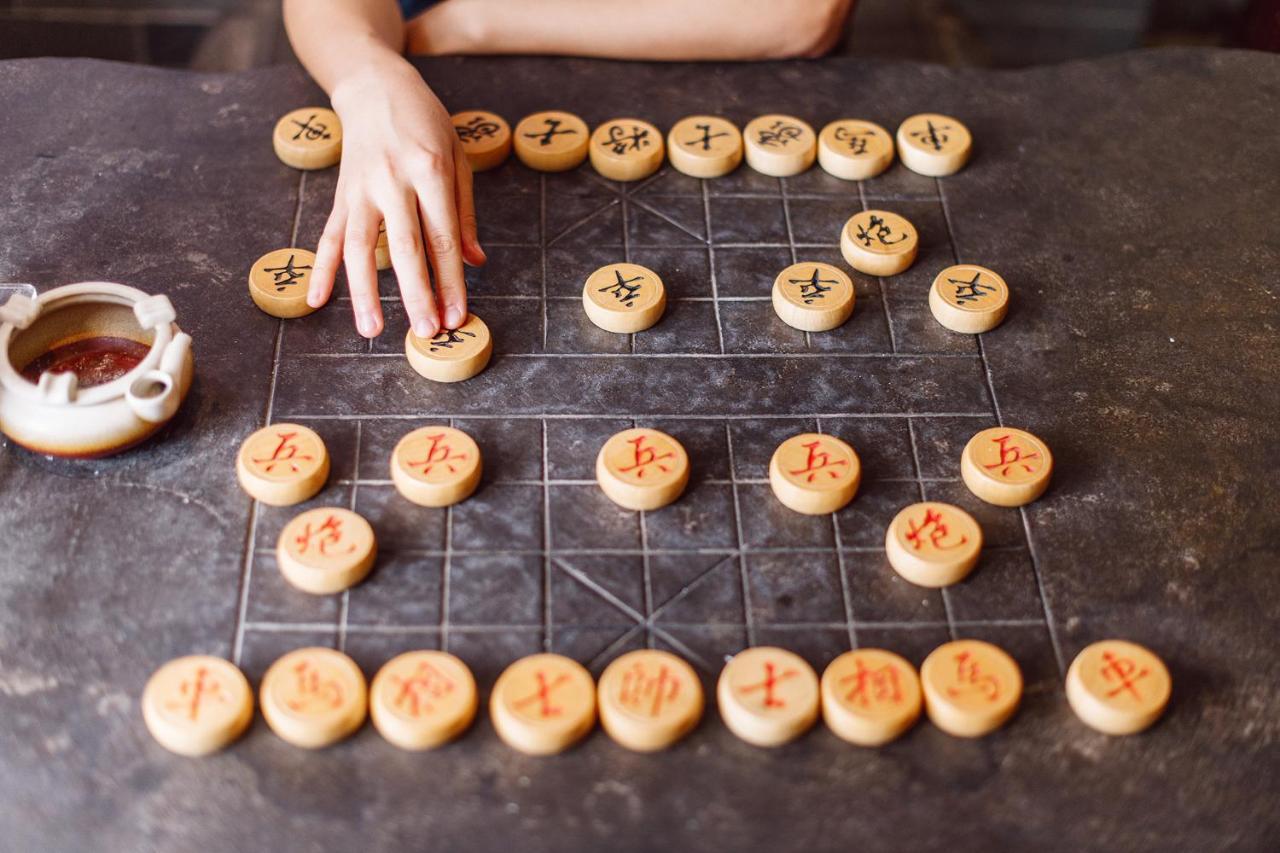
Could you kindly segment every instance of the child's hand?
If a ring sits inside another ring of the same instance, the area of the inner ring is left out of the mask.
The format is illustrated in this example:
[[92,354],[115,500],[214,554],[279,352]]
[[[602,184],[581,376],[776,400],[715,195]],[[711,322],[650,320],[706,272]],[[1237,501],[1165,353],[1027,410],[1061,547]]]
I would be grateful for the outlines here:
[[[339,260],[345,260],[357,331],[371,339],[383,330],[374,254],[381,222],[385,221],[389,252],[412,329],[420,337],[432,337],[442,328],[457,328],[467,315],[463,260],[472,265],[484,264],[485,256],[477,240],[471,171],[445,108],[412,66],[395,56],[392,61],[370,67],[334,86],[331,101],[342,122],[344,138],[340,173],[332,212],[318,245],[307,302],[315,308],[325,303],[331,294]],[[429,256],[438,293],[433,295],[427,264]]]

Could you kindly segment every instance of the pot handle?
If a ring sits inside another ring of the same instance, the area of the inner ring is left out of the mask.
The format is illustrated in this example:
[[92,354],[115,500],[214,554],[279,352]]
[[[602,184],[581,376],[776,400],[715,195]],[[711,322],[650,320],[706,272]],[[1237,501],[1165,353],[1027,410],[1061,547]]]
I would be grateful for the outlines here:
[[190,335],[178,333],[168,345],[161,357],[159,368],[148,371],[133,382],[127,391],[125,397],[127,404],[138,417],[151,423],[162,423],[168,421],[176,412],[181,401],[179,388],[185,364],[189,356],[191,341]]

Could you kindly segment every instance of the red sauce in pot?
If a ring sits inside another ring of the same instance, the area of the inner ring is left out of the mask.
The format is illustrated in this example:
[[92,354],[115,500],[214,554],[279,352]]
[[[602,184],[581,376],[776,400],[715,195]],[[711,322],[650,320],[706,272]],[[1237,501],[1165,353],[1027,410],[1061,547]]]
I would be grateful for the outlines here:
[[37,384],[40,376],[46,372],[62,373],[71,372],[77,375],[79,388],[88,388],[105,384],[119,378],[138,366],[150,351],[148,346],[129,339],[105,336],[81,340],[58,347],[40,356],[20,371],[23,378]]

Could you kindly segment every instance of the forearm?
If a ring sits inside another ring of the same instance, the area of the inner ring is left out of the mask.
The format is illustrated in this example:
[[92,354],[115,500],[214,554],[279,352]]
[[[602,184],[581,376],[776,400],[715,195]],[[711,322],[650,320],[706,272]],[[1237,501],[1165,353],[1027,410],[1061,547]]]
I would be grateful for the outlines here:
[[401,57],[405,43],[405,27],[397,2],[391,0],[284,0],[284,21],[291,44],[302,63],[321,87],[331,95],[341,82],[372,68],[394,63]]
[[536,3],[513,0],[446,0],[412,22],[408,30],[408,48],[411,53],[446,53],[551,54],[657,60],[706,60],[759,59],[813,55],[830,48],[830,37],[839,32],[854,0],[646,0],[540,0]]

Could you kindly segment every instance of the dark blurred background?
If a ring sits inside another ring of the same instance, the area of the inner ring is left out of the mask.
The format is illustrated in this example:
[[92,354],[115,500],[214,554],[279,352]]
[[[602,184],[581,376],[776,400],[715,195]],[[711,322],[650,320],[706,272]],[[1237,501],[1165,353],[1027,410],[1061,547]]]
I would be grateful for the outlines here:
[[[965,66],[1018,67],[1096,56],[1145,46],[1179,44],[1280,49],[1280,0],[860,0],[847,37],[836,52],[863,56],[923,60]],[[235,70],[293,60],[280,20],[280,0],[0,0],[0,58],[35,56],[85,56],[204,70]]]

